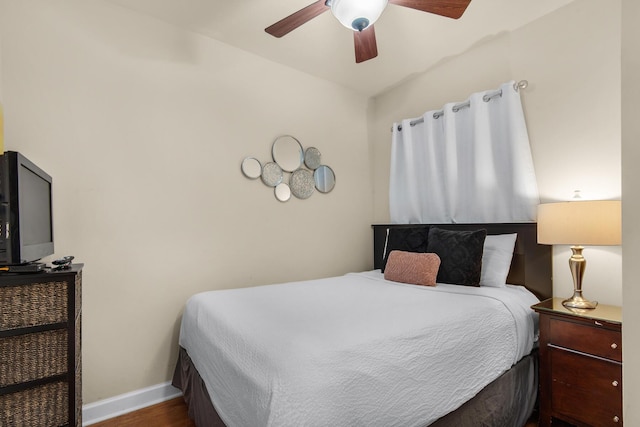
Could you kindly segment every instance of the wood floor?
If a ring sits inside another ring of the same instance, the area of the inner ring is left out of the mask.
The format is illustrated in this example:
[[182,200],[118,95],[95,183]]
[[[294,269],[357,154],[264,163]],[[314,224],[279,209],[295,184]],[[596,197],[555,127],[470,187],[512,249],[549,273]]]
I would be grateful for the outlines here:
[[[187,409],[182,397],[171,400],[143,409],[92,425],[94,427],[144,427],[148,426],[161,427],[195,427],[195,425],[189,418],[187,414]],[[537,420],[534,415],[525,427],[535,427],[538,425]]]
[[186,405],[182,397],[171,400],[111,419],[91,425],[94,427],[145,427],[149,426],[160,427],[195,427],[195,423],[188,417]]

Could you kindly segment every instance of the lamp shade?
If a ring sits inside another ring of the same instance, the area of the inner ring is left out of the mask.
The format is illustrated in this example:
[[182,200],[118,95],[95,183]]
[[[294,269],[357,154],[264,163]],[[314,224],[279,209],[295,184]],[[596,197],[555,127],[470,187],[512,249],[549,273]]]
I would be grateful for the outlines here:
[[331,3],[331,10],[334,16],[346,27],[353,30],[361,31],[373,24],[380,16],[387,4],[389,0],[333,0]]
[[537,213],[538,233],[538,243],[545,244],[590,245],[621,245],[621,201],[571,201],[565,202],[543,204],[539,205]]

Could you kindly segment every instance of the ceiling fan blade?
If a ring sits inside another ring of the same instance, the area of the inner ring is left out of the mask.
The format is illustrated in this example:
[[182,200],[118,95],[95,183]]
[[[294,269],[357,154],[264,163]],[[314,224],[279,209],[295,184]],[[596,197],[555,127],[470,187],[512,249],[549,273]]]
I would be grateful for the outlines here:
[[302,25],[326,11],[330,8],[325,4],[326,0],[319,0],[266,28],[265,31],[275,37],[279,38],[287,34]]
[[374,26],[371,25],[364,30],[360,31],[354,31],[355,54],[356,58],[356,63],[360,63],[376,57],[378,55],[377,48]]
[[461,17],[465,11],[471,0],[389,0],[389,3],[439,15],[455,19],[457,19]]

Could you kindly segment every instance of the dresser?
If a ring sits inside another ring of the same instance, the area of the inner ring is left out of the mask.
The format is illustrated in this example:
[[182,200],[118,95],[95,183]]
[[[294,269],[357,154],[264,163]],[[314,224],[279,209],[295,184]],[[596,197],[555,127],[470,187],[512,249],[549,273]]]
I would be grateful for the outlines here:
[[550,426],[556,420],[563,421],[578,426],[622,426],[622,309],[616,306],[598,305],[596,309],[571,311],[562,305],[562,299],[552,298],[531,307],[539,314],[540,336],[540,368],[539,372],[540,388],[540,409],[539,426]]
[[66,270],[24,274],[0,274],[0,426],[27,426],[31,427],[48,426],[71,426],[78,427],[82,425],[81,360],[81,290],[82,264],[77,264]]

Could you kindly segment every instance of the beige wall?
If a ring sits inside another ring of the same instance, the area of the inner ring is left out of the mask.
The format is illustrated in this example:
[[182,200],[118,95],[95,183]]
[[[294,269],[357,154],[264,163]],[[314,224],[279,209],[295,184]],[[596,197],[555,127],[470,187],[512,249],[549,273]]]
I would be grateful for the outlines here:
[[623,231],[623,291],[625,303],[623,314],[623,354],[624,420],[626,425],[633,426],[640,425],[640,408],[637,404],[640,400],[640,366],[637,355],[640,354],[640,314],[636,307],[640,300],[640,287],[638,286],[640,274],[640,265],[637,261],[637,255],[640,251],[640,228],[637,221],[640,216],[640,195],[638,191],[640,155],[640,120],[638,120],[638,100],[640,96],[640,33],[638,22],[640,15],[640,3],[636,0],[622,0],[622,155]]
[[3,93],[2,88],[3,86],[2,81],[3,83],[2,74],[2,39],[0,36],[0,104],[2,103],[3,97]]
[[[97,0],[0,0],[0,96],[5,106],[6,148],[21,151],[54,176],[56,255],[74,254],[85,265],[83,322],[84,394],[86,403],[168,380],[175,355],[180,312],[187,297],[197,291],[317,277],[370,268],[370,222],[388,222],[388,173],[391,123],[466,97],[474,91],[493,88],[509,79],[528,79],[531,86],[522,94],[543,201],[568,198],[577,187],[589,198],[618,198],[621,191],[620,145],[621,131],[626,167],[624,171],[624,218],[637,217],[631,183],[636,181],[637,140],[640,133],[631,96],[638,92],[637,0],[623,0],[624,88],[622,103],[628,111],[621,130],[620,3],[603,0],[578,1],[517,31],[496,36],[371,100],[331,84]],[[322,151],[324,161],[336,170],[338,184],[332,193],[280,204],[263,184],[243,178],[238,165],[246,154],[268,160],[270,141],[280,133],[290,133]],[[585,253],[590,262],[584,286],[589,297],[620,305],[622,300],[621,248],[589,248]],[[628,404],[640,394],[638,370],[629,361],[639,348],[632,310],[625,310],[625,413],[627,424],[638,424],[640,413]],[[554,277],[558,296],[569,294],[568,248],[556,248]],[[627,302],[637,300],[637,264],[632,259],[624,268],[624,292]],[[624,221],[625,248],[632,248],[638,234],[632,221]]]
[[[530,86],[521,92],[542,202],[570,199],[575,189],[580,189],[585,199],[619,199],[621,195],[620,137],[620,3],[606,0],[585,0],[572,3],[515,31],[498,35],[478,45],[461,55],[454,57],[377,97],[374,102],[370,128],[374,177],[374,221],[388,222],[388,188],[391,123],[405,118],[421,116],[425,111],[440,109],[445,102],[465,100],[474,91],[497,88],[504,81],[526,79]],[[621,305],[622,301],[621,247],[584,249],[588,264],[584,286],[586,296],[604,303]],[[568,262],[570,251],[568,247],[554,247],[554,293],[559,296],[570,296],[573,288]]]
[[[56,256],[72,254],[85,263],[83,297],[83,384],[85,404],[169,380],[175,360],[179,320],[186,298],[199,291],[321,277],[371,268],[371,189],[366,121],[367,99],[343,88],[101,1],[95,0],[0,0],[0,36],[3,42],[1,75],[6,111],[6,148],[20,151],[53,176]],[[239,163],[247,154],[269,161],[271,140],[283,132],[296,136],[305,147],[316,146],[337,175],[335,191],[281,204],[275,200],[272,189],[242,176]]]

